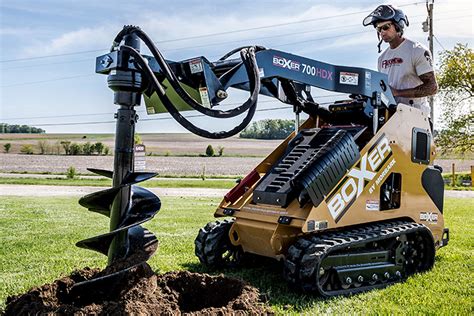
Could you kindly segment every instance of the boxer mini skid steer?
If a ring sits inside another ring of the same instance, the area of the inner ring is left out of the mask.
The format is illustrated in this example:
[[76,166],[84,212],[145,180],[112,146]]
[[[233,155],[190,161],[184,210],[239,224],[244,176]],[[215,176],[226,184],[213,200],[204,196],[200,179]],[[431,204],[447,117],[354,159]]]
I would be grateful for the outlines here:
[[[395,102],[387,83],[386,75],[367,69],[334,65],[258,46],[241,47],[212,62],[202,56],[177,62],[165,60],[148,36],[137,27],[127,26],[116,37],[110,53],[97,58],[96,72],[109,75],[109,85],[115,92],[115,103],[132,110],[143,94],[148,114],[168,112],[183,126],[195,134],[210,138],[225,138],[236,134],[247,126],[255,113],[259,94],[274,98],[293,107],[296,117],[295,131],[232,189],[224,198],[215,213],[215,217],[229,217],[221,221],[211,222],[200,230],[195,241],[195,252],[201,263],[211,268],[223,268],[236,265],[248,253],[283,260],[284,278],[294,287],[326,297],[356,293],[385,286],[404,280],[412,274],[428,270],[433,266],[436,250],[448,244],[449,230],[443,226],[443,182],[440,168],[432,165],[436,152],[427,115],[415,108]],[[108,234],[107,241],[91,247],[109,255],[109,263],[137,252],[133,247],[142,247],[147,241],[127,243],[127,230],[130,225],[120,229],[121,239],[114,237],[115,231]],[[241,123],[226,131],[212,132],[196,126],[179,113],[190,109],[214,118],[228,118],[247,113]],[[228,97],[227,90],[232,87],[250,92],[250,96],[242,105],[230,110],[212,109]],[[137,218],[133,227],[153,216],[159,200],[150,196],[153,201],[141,217],[137,206],[131,215],[127,215],[126,202],[121,214],[117,211],[116,222],[121,222],[120,217]],[[342,93],[347,97],[322,107],[311,94],[311,87]],[[139,39],[147,45],[153,56],[145,56],[139,53]],[[118,161],[113,174],[124,174],[122,163]],[[300,126],[299,117],[303,111],[309,118]],[[93,199],[88,208],[96,209],[97,199]],[[138,176],[127,162],[128,173]],[[229,59],[232,55],[239,52],[240,58]],[[129,152],[133,142],[121,151]],[[127,187],[117,181],[117,188]],[[132,184],[142,180],[131,180]]]

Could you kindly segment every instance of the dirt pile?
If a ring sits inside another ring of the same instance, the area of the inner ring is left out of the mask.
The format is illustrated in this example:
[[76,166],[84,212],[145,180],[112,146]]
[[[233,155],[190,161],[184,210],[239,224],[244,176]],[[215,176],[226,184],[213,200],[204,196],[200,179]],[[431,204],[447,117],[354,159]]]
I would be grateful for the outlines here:
[[78,287],[74,285],[84,281],[100,278],[105,273],[95,269],[86,268],[72,273],[71,275],[42,286],[34,288],[24,294],[7,298],[7,303],[5,315],[25,315],[53,313],[59,315],[84,314],[109,315],[131,314],[136,315],[177,315],[181,314],[196,315],[224,315],[228,314],[237,315],[258,315],[271,313],[271,311],[261,303],[258,290],[242,281],[222,276],[213,276],[185,271],[168,273],[161,275],[156,275],[146,263],[130,270],[126,277],[109,281],[94,283],[92,289],[90,286]]

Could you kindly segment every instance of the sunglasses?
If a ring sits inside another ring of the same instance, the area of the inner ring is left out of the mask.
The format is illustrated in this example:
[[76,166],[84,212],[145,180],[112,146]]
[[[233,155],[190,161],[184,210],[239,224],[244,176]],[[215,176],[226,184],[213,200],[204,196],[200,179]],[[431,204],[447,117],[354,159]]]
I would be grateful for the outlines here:
[[392,23],[388,23],[386,24],[385,24],[379,27],[376,27],[376,31],[380,33],[382,31],[386,31],[390,29],[392,25]]

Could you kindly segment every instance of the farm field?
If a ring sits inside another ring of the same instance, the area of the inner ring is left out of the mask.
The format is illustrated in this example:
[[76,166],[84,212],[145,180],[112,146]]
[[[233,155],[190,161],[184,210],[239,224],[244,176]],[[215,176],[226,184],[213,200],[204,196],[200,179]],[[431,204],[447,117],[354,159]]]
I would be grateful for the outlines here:
[[[450,244],[438,252],[434,269],[421,275],[416,275],[404,283],[351,297],[322,300],[317,297],[292,292],[281,278],[281,265],[271,260],[263,260],[255,266],[214,272],[203,270],[194,254],[193,241],[200,227],[213,220],[212,213],[220,199],[204,197],[195,198],[164,197],[162,210],[145,226],[155,233],[160,241],[160,249],[149,262],[153,269],[159,273],[177,270],[187,270],[203,273],[223,274],[246,280],[269,298],[269,304],[277,314],[436,314],[465,315],[472,314],[474,306],[474,283],[472,273],[474,262],[474,241],[472,237],[474,222],[471,212],[474,207],[474,199],[445,199],[445,220],[451,232]],[[106,260],[105,256],[75,247],[74,242],[102,233],[108,229],[108,219],[98,214],[89,212],[78,205],[76,197],[44,197],[40,198],[18,197],[3,197],[0,203],[0,237],[2,241],[0,248],[0,306],[4,307],[6,296],[23,292],[36,285],[50,282],[79,268],[88,267],[104,267]]]
[[[210,140],[190,134],[184,133],[180,134],[142,134],[141,138],[147,149],[146,164],[147,171],[157,172],[162,176],[189,176],[196,177],[203,174],[211,176],[244,176],[258,164],[280,144],[281,140],[267,140],[243,139],[236,137],[220,140]],[[0,134],[0,173],[65,173],[69,166],[74,166],[79,174],[90,174],[85,168],[113,169],[113,150],[114,138],[113,134]],[[38,141],[46,141],[51,146],[48,152],[62,150],[59,142],[63,140],[80,143],[89,143],[101,142],[110,148],[110,154],[106,156],[89,156],[39,155]],[[457,172],[469,172],[474,164],[473,155],[468,155],[464,160],[449,156],[434,160],[436,165],[440,165],[445,172],[450,172],[454,162]],[[223,147],[223,157],[204,157],[207,145],[212,145],[216,153],[219,147]],[[35,154],[31,155],[19,154],[22,145],[32,145]],[[3,146],[6,142],[11,144],[10,154],[3,153]]]
[[[146,158],[146,170],[152,172],[158,172],[160,176],[191,177],[200,177],[203,173],[207,176],[244,176],[263,160],[263,157],[200,157],[150,156]],[[113,156],[76,156],[54,155],[38,155],[6,154],[0,153],[0,173],[65,174],[69,167],[73,166],[79,174],[86,174],[93,175],[86,168],[113,169]],[[434,162],[441,166],[445,172],[450,172],[452,163],[456,163],[456,172],[469,172],[472,165],[474,165],[474,160],[465,160],[439,159]]]
[[[279,140],[267,140],[245,139],[236,136],[225,139],[217,140],[207,139],[188,133],[171,133],[169,134],[140,134],[141,139],[147,148],[147,153],[151,153],[157,155],[169,155],[173,156],[184,155],[194,155],[204,154],[206,147],[210,144],[216,150],[219,146],[224,148],[224,155],[237,156],[259,156],[264,157],[274,149],[281,141]],[[40,140],[46,141],[51,145],[64,140],[80,143],[91,142],[89,143],[101,142],[111,148],[114,146],[114,134],[8,134],[0,134],[0,145],[7,143],[12,143],[11,153],[19,153],[22,144],[31,144],[38,153],[37,145]]]
[[[207,176],[224,176],[235,175],[240,176],[246,174],[254,168],[263,158],[242,157],[175,157],[154,156],[150,157],[146,157],[146,170],[152,172],[157,172],[161,176],[187,176],[200,177],[203,173]],[[60,173],[65,174],[68,168],[72,165],[79,174],[93,174],[87,171],[87,168],[95,168],[112,170],[113,166],[113,156],[76,156],[54,155],[33,155],[11,154],[0,154],[0,172],[5,173]]]

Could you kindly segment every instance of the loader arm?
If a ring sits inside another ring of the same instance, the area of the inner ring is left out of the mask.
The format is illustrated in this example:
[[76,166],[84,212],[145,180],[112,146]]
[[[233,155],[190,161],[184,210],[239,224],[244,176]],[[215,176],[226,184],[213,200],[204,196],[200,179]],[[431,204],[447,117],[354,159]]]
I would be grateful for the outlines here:
[[[256,64],[260,82],[259,94],[275,98],[284,103],[293,105],[296,113],[305,112],[311,115],[317,114],[323,116],[330,121],[335,119],[338,124],[344,124],[354,123],[347,120],[349,116],[353,117],[353,112],[362,108],[363,116],[370,124],[375,133],[379,126],[379,118],[378,109],[394,109],[397,105],[389,88],[386,75],[370,69],[334,65],[271,49],[264,49],[260,47],[255,53]],[[180,61],[168,61],[161,65],[154,56],[143,56],[147,61],[150,68],[165,90],[172,104],[181,111],[194,109],[174,90],[165,74],[164,68],[168,67],[178,78],[180,86],[196,101],[204,108],[211,109],[225,100],[228,95],[227,91],[230,87],[250,91],[249,71],[242,58],[230,59],[222,59],[212,62],[202,56]],[[345,93],[350,96],[352,101],[334,105],[329,112],[324,109],[319,109],[318,104],[311,95],[311,87],[319,88],[334,92]],[[122,67],[121,63],[123,59],[121,51],[114,51],[96,58],[96,73],[107,74]],[[148,114],[164,113],[168,111],[161,98],[157,96],[155,89],[149,88],[143,93]],[[136,67],[133,63],[126,66],[132,69]],[[337,111],[337,115],[330,114]]]

